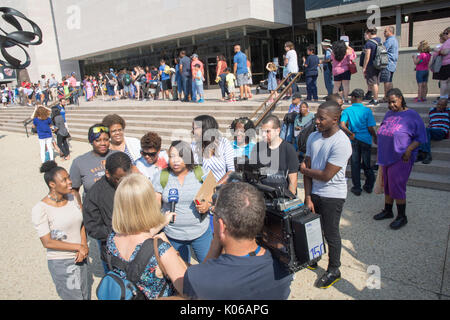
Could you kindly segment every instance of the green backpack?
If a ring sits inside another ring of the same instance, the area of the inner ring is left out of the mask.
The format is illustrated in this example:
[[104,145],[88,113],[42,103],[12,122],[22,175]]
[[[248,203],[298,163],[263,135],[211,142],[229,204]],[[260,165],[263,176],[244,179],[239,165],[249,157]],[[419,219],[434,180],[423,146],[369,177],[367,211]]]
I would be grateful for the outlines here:
[[[161,172],[160,179],[160,183],[163,189],[165,188],[168,182],[169,174],[169,173],[168,169],[163,169]],[[203,183],[203,178],[202,180],[203,174],[203,172],[202,167],[197,165],[198,166],[195,166],[193,171],[194,171],[195,176],[200,183]]]
[[123,80],[125,85],[127,85],[127,86],[131,84],[131,79],[130,75],[126,73],[124,76]]

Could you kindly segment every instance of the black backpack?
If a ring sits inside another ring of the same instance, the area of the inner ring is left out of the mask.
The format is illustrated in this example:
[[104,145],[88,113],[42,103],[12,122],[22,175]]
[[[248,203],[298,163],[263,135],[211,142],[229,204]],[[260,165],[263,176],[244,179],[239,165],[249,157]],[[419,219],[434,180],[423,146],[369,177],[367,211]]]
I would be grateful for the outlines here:
[[294,123],[296,118],[298,114],[298,113],[294,111],[295,112],[286,113],[283,120],[283,123],[290,124]]
[[[142,275],[149,261],[154,254],[154,239],[150,238],[145,241],[134,259],[130,262],[126,262],[108,252],[106,256],[107,261],[110,271],[106,274],[105,274],[97,288],[96,293],[99,300],[145,300],[147,299],[141,290],[137,287],[136,283]],[[122,279],[117,273],[113,271],[113,267],[123,270],[126,274],[126,279]],[[159,297],[162,295],[166,287],[166,284],[160,292]],[[158,247],[163,240],[158,239]]]
[[315,115],[311,122],[300,131],[298,138],[298,151],[305,153],[306,153],[306,151],[307,141],[310,134],[317,130],[315,123],[316,115]]

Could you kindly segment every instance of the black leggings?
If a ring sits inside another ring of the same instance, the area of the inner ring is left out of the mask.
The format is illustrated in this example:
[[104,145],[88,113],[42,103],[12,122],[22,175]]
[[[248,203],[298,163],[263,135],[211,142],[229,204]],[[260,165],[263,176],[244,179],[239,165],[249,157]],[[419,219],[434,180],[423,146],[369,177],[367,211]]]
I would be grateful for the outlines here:
[[68,136],[62,136],[57,134],[57,144],[63,154],[63,157],[65,157],[69,156],[70,152],[69,147],[67,141]]

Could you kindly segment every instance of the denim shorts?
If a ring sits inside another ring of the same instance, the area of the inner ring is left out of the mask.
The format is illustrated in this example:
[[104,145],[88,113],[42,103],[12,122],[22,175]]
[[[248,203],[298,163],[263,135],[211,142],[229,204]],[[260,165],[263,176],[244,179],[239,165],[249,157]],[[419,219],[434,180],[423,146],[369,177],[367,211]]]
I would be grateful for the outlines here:
[[419,70],[417,71],[416,72],[416,79],[417,83],[423,83],[428,82],[429,75],[429,71],[427,70]]
[[238,74],[237,77],[237,84],[239,87],[245,85],[249,84],[248,83],[248,73],[244,73],[242,74]]
[[394,72],[391,72],[385,68],[380,71],[380,82],[383,83],[392,83],[392,79],[393,79]]

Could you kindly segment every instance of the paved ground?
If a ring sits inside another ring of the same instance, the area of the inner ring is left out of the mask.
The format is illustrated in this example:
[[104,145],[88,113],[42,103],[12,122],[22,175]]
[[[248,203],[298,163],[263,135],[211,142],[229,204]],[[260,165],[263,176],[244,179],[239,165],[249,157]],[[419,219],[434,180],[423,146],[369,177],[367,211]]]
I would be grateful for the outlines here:
[[[449,245],[449,220],[448,207],[450,192],[438,191],[409,187],[407,209],[409,224],[399,231],[393,231],[388,228],[389,221],[376,222],[371,218],[383,207],[383,196],[364,194],[357,198],[350,193],[346,202],[341,223],[341,232],[343,240],[342,263],[341,271],[344,278],[332,288],[326,290],[314,289],[313,284],[327,266],[327,258],[320,260],[318,271],[302,270],[298,272],[292,286],[291,299],[450,299],[450,263],[447,253]],[[0,149],[2,150],[0,180],[0,241],[2,249],[2,262],[0,266],[0,299],[58,299],[55,289],[48,271],[45,252],[31,224],[31,209],[47,192],[47,188],[38,170],[40,163],[38,142],[36,135],[28,138],[24,135],[0,131]],[[95,290],[101,276],[101,269],[98,258],[95,242],[91,242],[91,265],[93,285],[92,292],[95,299]],[[374,266],[379,268],[380,289],[368,289],[377,283],[369,279],[368,266]],[[87,143],[73,141],[73,158],[91,149]],[[72,161],[64,162],[58,161],[62,166],[69,168]],[[300,183],[300,193],[304,191]]]

